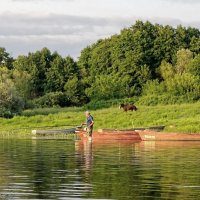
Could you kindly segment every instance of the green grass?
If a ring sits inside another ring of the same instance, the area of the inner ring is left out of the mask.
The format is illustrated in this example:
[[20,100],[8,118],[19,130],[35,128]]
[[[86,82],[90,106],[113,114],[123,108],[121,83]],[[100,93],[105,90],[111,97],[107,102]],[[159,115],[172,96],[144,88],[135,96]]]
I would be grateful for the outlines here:
[[[119,129],[127,128],[142,127],[147,126],[166,125],[165,131],[169,132],[190,133],[200,133],[200,101],[199,103],[177,105],[157,106],[140,106],[137,112],[124,112],[116,107],[109,108],[92,111],[95,121],[95,129],[104,128],[121,128]],[[31,129],[62,129],[65,124],[67,128],[68,127],[72,127],[76,125],[79,125],[86,120],[85,119],[84,112],[82,108],[54,108],[50,109],[41,109],[24,111],[23,115],[15,117],[11,119],[0,119],[0,136],[17,136],[22,137],[31,135]]]

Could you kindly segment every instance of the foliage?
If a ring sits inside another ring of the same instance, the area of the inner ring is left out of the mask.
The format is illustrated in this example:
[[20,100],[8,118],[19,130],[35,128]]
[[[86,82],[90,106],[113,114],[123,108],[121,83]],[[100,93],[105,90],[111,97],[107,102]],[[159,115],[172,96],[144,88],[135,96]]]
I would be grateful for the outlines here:
[[144,84],[143,89],[143,95],[140,99],[140,104],[148,105],[165,104],[170,104],[188,102],[193,102],[200,99],[200,77],[198,74],[198,55],[193,60],[193,55],[191,51],[186,49],[182,49],[177,52],[176,61],[175,66],[165,61],[162,62],[160,68],[160,73],[163,80],[160,83],[159,80],[151,80]]
[[24,106],[24,103],[21,97],[17,94],[14,86],[12,82],[10,82],[4,83],[0,82],[0,89],[1,93],[0,98],[0,117],[2,117],[9,118],[13,116],[21,113]]
[[10,70],[4,67],[2,68],[0,68],[0,89],[1,93],[0,98],[0,117],[4,117],[8,118],[21,113],[23,108],[24,108],[24,102],[17,91],[17,90],[12,79],[11,78],[12,75]]
[[82,94],[81,89],[80,83],[77,77],[73,77],[75,78],[68,79],[68,81],[66,82],[64,87],[65,93],[72,105],[79,105],[79,101],[82,99],[81,94]]
[[174,67],[172,66],[173,65],[165,61],[162,61],[161,65],[160,66],[160,71],[161,77],[165,80],[169,80],[174,77],[175,71]]
[[117,76],[113,76],[112,74],[110,75],[105,75],[97,76],[96,75],[94,84],[89,88],[86,89],[86,94],[92,99],[96,99],[101,100],[99,99],[106,100],[110,99],[121,98],[127,96],[128,96],[129,90],[128,84],[129,82],[129,76],[126,76],[122,79],[121,79]]
[[133,104],[138,101],[138,98],[137,97],[133,97],[131,98],[118,99],[102,100],[93,100],[91,101],[87,104],[83,106],[83,109],[86,110],[95,110],[105,108],[115,107],[120,105],[122,103],[126,103],[124,104],[131,103]]
[[[142,102],[147,102],[153,95],[156,103],[162,103],[179,102],[173,100],[180,96],[187,102],[189,97],[193,100],[198,100],[200,96],[199,86],[200,80],[200,30],[190,27],[187,28],[180,25],[175,28],[169,25],[165,26],[148,22],[137,21],[131,27],[123,29],[120,33],[104,39],[101,39],[82,50],[77,62],[69,56],[63,57],[56,52],[51,52],[48,48],[44,48],[38,51],[30,53],[27,56],[21,55],[14,59],[9,55],[5,48],[0,48],[0,75],[2,84],[11,83],[15,96],[21,98],[25,103],[25,107],[74,106],[80,106],[91,101],[91,103],[124,98],[140,98]],[[157,95],[162,96],[162,98],[157,97]]]
[[[191,27],[187,28],[179,26],[176,29],[170,26],[154,25],[148,22],[137,21],[134,25],[121,31],[120,35],[115,35],[109,38],[103,40],[99,40],[94,44],[84,49],[81,53],[78,64],[82,74],[87,77],[84,78],[85,87],[87,96],[92,100],[95,99],[101,100],[102,99],[107,99],[120,98],[124,96],[129,97],[142,95],[142,89],[147,81],[158,79],[159,80],[173,78],[176,73],[179,74],[185,73],[189,68],[188,66],[193,58],[193,52],[198,54],[198,45],[194,43],[200,37],[200,30]],[[124,95],[120,96],[124,86],[124,77],[128,77],[128,81],[126,81],[126,92]],[[116,77],[121,80],[121,84],[116,81]],[[115,86],[120,88],[115,92]],[[109,81],[110,86],[106,86]],[[114,79],[112,81],[110,76]]]
[[196,76],[200,77],[200,54],[196,56],[190,63],[188,68],[190,69],[188,69],[189,73],[190,73]]
[[186,49],[182,49],[177,52],[177,56],[176,67],[175,66],[176,73],[182,75],[180,74],[184,74],[183,73],[188,71],[188,67],[193,58],[193,54],[190,50]]
[[31,83],[31,77],[28,73],[24,71],[20,71],[16,69],[13,69],[11,72],[12,80],[18,93],[23,99],[24,101],[28,101],[26,100],[30,99],[31,95],[31,86],[30,81]]
[[167,80],[166,83],[167,92],[172,95],[179,96],[183,95],[192,94],[198,99],[200,96],[200,82],[199,77],[197,77],[193,75],[185,73],[180,76],[178,75],[174,75],[176,76],[172,79],[174,80]]
[[50,92],[52,93],[48,93],[41,97],[33,100],[33,104],[34,104],[36,108],[42,108],[58,106],[62,107],[69,106],[70,104],[70,102],[68,98],[65,93],[59,92]]
[[6,52],[6,49],[1,47],[0,48],[0,67],[4,66],[5,68],[5,65],[8,69],[12,69],[13,67],[13,63],[14,59],[10,56],[8,52]]
[[167,94],[157,95],[149,95],[140,97],[138,101],[137,100],[137,104],[142,105],[148,106],[165,105],[173,105],[177,104],[192,103],[196,102],[196,101],[195,97],[191,94],[183,95],[180,96],[180,95],[177,96],[168,94],[166,93]]

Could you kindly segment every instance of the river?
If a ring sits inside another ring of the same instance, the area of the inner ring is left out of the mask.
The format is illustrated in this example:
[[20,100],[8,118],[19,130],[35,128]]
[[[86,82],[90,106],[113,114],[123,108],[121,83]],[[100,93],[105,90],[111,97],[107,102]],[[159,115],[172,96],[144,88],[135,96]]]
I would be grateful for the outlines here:
[[30,140],[8,139],[0,139],[0,200],[6,200],[41,199],[64,200],[73,199],[77,200],[88,199],[112,199],[127,200],[125,199],[142,200],[166,199],[169,200],[184,200],[189,199],[194,200],[200,198],[200,142],[139,142],[137,143],[131,142],[90,143],[88,142],[59,140]]

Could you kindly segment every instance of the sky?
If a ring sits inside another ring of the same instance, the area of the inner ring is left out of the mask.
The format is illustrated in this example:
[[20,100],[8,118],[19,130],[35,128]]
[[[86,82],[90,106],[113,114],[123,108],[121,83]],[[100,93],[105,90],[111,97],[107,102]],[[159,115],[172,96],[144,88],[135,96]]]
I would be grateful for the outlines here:
[[0,47],[5,47],[7,51],[14,57],[21,55],[26,55],[31,52],[47,47],[52,51],[56,51],[63,56],[70,55],[76,59],[78,58],[82,49],[100,39],[119,33],[121,29],[129,27],[134,24],[136,20],[148,20],[153,23],[157,23],[165,25],[169,24],[175,27],[180,24],[193,27],[200,28],[200,0],[0,0]]

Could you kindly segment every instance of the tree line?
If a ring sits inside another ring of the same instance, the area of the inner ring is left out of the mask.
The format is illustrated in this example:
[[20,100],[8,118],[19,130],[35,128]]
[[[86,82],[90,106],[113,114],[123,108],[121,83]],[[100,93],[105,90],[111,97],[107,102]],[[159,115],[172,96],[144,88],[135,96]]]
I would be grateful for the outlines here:
[[77,62],[71,56],[63,57],[56,52],[52,52],[46,48],[27,55],[28,56],[21,55],[14,59],[7,53],[5,48],[0,48],[0,89],[1,93],[0,102],[0,116],[8,117],[20,113],[23,108],[62,106],[79,106],[94,100],[105,100],[138,97],[140,103],[144,104],[171,103],[194,101],[200,99],[200,90],[199,86],[200,80],[200,32],[197,28],[178,26],[175,28],[147,22],[137,21],[133,26],[124,29],[119,33],[108,38],[99,40],[95,43],[83,49]]

